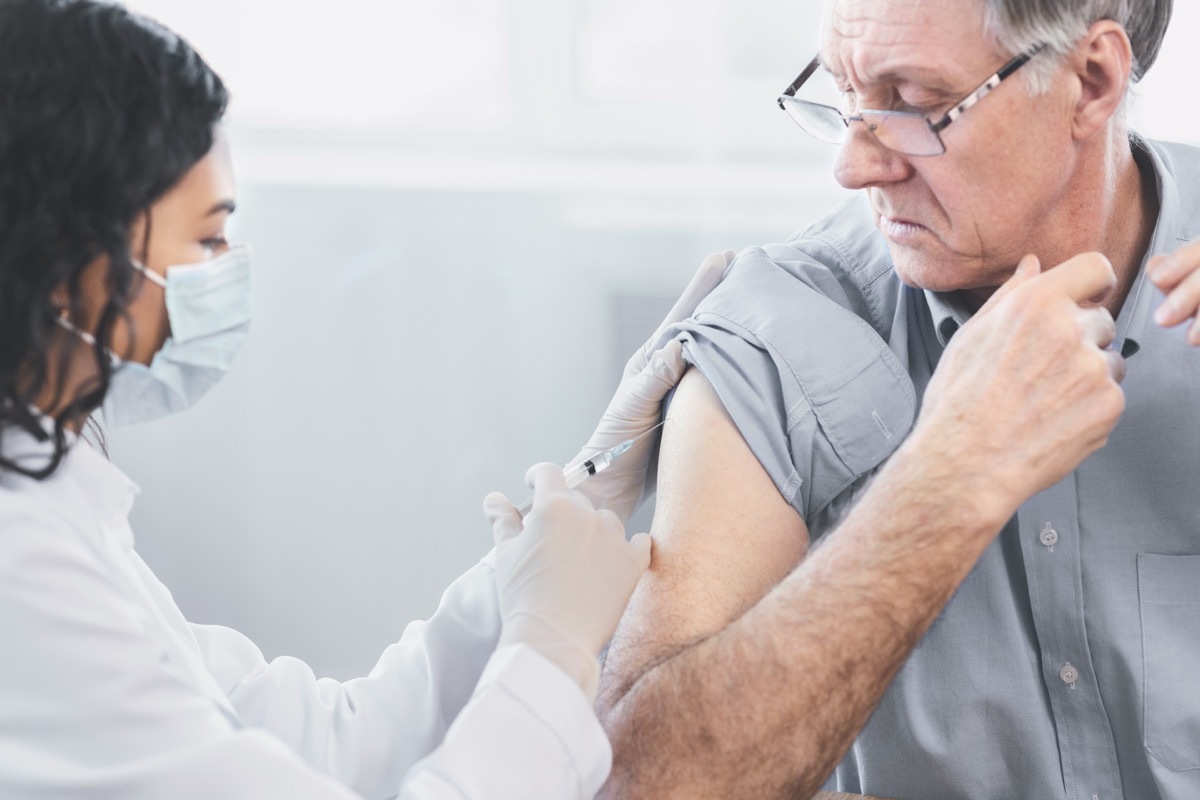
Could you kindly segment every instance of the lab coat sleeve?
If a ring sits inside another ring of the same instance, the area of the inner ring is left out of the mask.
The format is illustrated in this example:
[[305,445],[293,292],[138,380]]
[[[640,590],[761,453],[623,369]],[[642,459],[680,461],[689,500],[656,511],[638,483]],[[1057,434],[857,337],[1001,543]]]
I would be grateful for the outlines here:
[[388,647],[369,676],[344,682],[318,678],[304,662],[286,656],[267,662],[252,641],[227,627],[192,625],[207,666],[244,723],[268,730],[283,741],[314,767],[369,798],[392,797],[410,768],[441,744],[451,724],[470,699],[497,644],[501,625],[493,570],[488,557],[459,578],[448,588],[432,618],[410,624],[399,641]]
[[[398,800],[586,800],[596,796],[611,768],[611,748],[590,704],[578,686],[555,666],[524,645],[502,648],[490,661],[470,702],[452,725],[443,745],[409,771]],[[120,786],[120,791],[102,796],[138,800],[213,798],[287,797],[291,800],[345,800],[358,797],[302,763],[277,740],[264,733],[246,731],[176,757],[162,782],[144,779],[135,787]]]
[[0,619],[0,629],[7,640],[0,667],[0,796],[8,800],[149,799],[196,800],[286,797],[290,800],[350,800],[355,795],[309,766],[267,733],[243,730],[196,685],[193,673],[180,664],[159,623],[124,576],[105,567],[94,531],[78,529],[42,507],[0,493]]
[[611,768],[611,747],[589,701],[579,687],[563,672],[525,645],[501,648],[490,661],[474,697],[451,727],[443,745],[407,775],[399,800],[459,799],[464,800],[564,800],[592,798],[599,791]]

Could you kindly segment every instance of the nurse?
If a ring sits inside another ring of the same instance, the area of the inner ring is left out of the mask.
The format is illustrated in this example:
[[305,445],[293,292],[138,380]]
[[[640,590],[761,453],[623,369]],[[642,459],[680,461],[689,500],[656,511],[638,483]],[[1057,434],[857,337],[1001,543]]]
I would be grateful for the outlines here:
[[[267,662],[252,642],[229,628],[190,625],[135,550],[128,517],[137,489],[97,448],[92,413],[102,407],[109,424],[145,421],[186,409],[221,377],[249,328],[249,251],[227,243],[224,226],[235,205],[229,153],[219,124],[228,99],[221,81],[183,40],[117,5],[89,0],[0,0],[0,630],[6,639],[0,665],[0,796],[7,798],[540,798],[591,798],[607,776],[611,752],[591,708],[598,678],[597,658],[650,558],[650,540],[643,534],[626,542],[622,525],[643,491],[650,446],[638,448],[589,486],[590,498],[566,489],[559,468],[542,464],[529,471],[535,504],[524,520],[500,494],[484,501],[498,546],[450,587],[432,619],[412,624],[367,677],[343,683],[317,678],[304,663],[286,657]],[[683,372],[677,342],[660,351],[637,354],[588,448],[605,448],[647,430],[658,421],[659,402]],[[666,322],[684,318],[720,278],[726,255],[708,259]]]

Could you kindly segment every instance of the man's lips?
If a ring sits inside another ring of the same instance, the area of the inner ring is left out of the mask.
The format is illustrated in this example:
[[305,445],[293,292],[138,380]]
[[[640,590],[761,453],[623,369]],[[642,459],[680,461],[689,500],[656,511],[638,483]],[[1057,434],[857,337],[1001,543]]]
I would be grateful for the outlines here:
[[899,217],[891,217],[878,212],[878,227],[883,234],[894,241],[906,241],[918,236],[929,233],[928,229],[919,223]]
[[898,214],[891,214],[875,211],[881,225],[892,224],[906,225],[911,226],[924,228],[925,226],[913,219],[907,218]]

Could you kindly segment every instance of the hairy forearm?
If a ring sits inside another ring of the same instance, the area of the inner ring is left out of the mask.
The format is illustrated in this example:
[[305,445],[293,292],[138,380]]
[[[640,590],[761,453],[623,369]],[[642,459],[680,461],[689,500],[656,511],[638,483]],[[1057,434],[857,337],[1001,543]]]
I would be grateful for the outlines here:
[[641,675],[603,716],[615,750],[614,770],[603,797],[754,797],[806,797],[816,790],[840,760],[912,648],[955,591],[1004,520],[998,515],[969,508],[950,487],[929,475],[902,449],[878,478],[862,502],[833,534],[756,606],[716,634],[661,661]]

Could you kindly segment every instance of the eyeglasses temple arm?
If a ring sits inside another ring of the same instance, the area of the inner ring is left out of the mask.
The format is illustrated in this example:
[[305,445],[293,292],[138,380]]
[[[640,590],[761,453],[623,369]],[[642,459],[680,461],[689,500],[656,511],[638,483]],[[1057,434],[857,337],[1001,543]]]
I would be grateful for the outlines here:
[[962,100],[936,123],[929,122],[931,130],[935,133],[939,133],[968,109],[977,103],[1000,84],[1004,80],[1029,61],[1047,45],[1040,43],[1027,51],[1013,58],[972,93]]
[[812,61],[792,83],[784,90],[779,101],[779,105],[783,108],[782,96],[794,97],[799,88],[803,85],[820,66],[820,57],[816,56]]

